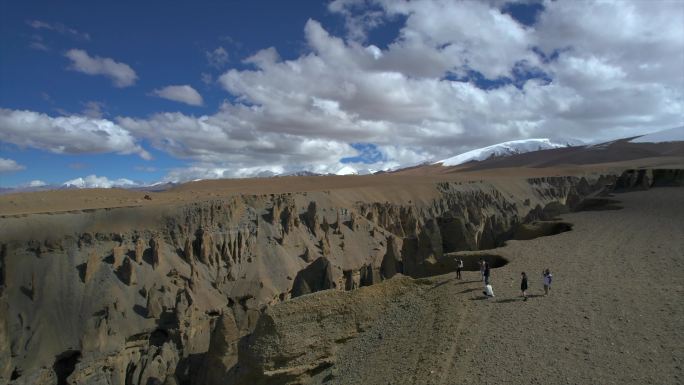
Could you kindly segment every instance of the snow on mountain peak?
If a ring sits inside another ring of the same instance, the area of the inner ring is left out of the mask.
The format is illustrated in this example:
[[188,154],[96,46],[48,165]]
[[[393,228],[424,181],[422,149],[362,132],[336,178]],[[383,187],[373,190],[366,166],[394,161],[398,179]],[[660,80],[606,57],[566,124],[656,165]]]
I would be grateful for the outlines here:
[[466,163],[472,161],[482,161],[494,157],[507,156],[529,152],[556,148],[569,147],[569,144],[553,142],[546,138],[537,138],[533,139],[529,139],[509,141],[469,151],[434,163],[435,164],[440,164],[444,166],[454,166]]
[[358,174],[357,170],[352,167],[347,165],[343,167],[334,174],[337,175],[354,175]]
[[81,177],[64,182],[61,186],[68,188],[102,188],[123,187],[121,188],[134,187],[137,185],[134,181],[128,179],[122,178],[114,180],[110,180],[106,177],[99,177],[95,175],[90,175],[85,177]]

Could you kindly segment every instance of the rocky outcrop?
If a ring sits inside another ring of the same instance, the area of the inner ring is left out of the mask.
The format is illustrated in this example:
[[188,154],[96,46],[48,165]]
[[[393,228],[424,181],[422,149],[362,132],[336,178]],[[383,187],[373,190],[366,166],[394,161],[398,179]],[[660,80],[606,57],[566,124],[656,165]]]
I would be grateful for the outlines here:
[[246,384],[273,384],[306,383],[306,378],[334,364],[336,348],[365,330],[392,305],[391,299],[399,297],[421,285],[421,282],[398,276],[382,284],[348,292],[328,291],[295,299],[282,306],[271,307],[262,315],[254,331],[239,347],[239,362],[236,368],[235,383]]
[[392,277],[397,274],[402,273],[403,275],[403,265],[401,251],[401,244],[398,237],[391,235],[387,239],[387,243],[386,252],[382,260],[380,271],[382,279],[387,279]]
[[634,170],[626,170],[616,179],[614,187],[615,191],[620,192],[638,190],[645,190],[651,187],[680,186],[684,186],[684,170],[678,169],[638,169]]
[[135,261],[139,265],[143,263],[143,259],[145,248],[145,243],[142,238],[139,237],[136,242],[135,245],[134,253]]
[[[271,306],[294,297],[302,313],[321,290],[335,289],[333,296],[353,295],[342,292],[382,282],[400,274],[415,277],[429,275],[433,266],[451,252],[488,249],[531,230],[527,226],[578,206],[584,197],[594,194],[615,181],[614,177],[601,178],[538,178],[520,181],[514,189],[486,182],[447,182],[436,184],[430,196],[407,189],[407,199],[386,201],[380,194],[370,193],[368,199],[350,202],[330,192],[223,197],[181,206],[157,205],[63,214],[0,218],[0,307],[0,385],[9,382],[7,371],[13,384],[54,384],[60,377],[74,384],[166,384],[218,383],[220,377],[237,378],[236,350],[256,359],[249,376],[277,378],[279,356],[287,369],[301,366],[291,352],[247,352],[239,339],[251,338],[265,350],[269,337],[253,332],[255,328],[265,331],[279,319]],[[340,318],[349,317],[349,333],[334,338],[347,338],[378,310],[361,309],[375,304],[364,294],[352,294],[365,298],[352,308],[341,309]],[[325,354],[312,352],[313,362],[325,363]],[[674,173],[665,179],[678,180]],[[324,346],[335,347],[334,339]]]
[[320,257],[304,269],[298,273],[294,280],[291,295],[294,298],[306,294],[328,289],[334,289],[336,285],[332,270],[332,266],[329,260],[324,257]]
[[152,266],[154,269],[158,268],[162,259],[161,250],[161,243],[159,239],[153,238],[149,241],[149,243],[151,251],[151,262]]
[[221,385],[226,384],[227,380],[233,376],[238,358],[238,345],[241,335],[232,313],[224,313],[217,321],[212,333],[209,347],[201,366],[201,370],[197,374],[195,383],[209,385]]
[[652,186],[655,187],[684,186],[684,169],[653,169],[653,182]]
[[130,258],[127,257],[126,256],[120,267],[118,268],[117,273],[122,282],[129,286],[137,284],[136,273],[135,268],[133,263]]
[[642,170],[628,170],[622,173],[615,183],[615,191],[641,190],[649,189],[653,182],[653,174],[652,170],[640,169]]

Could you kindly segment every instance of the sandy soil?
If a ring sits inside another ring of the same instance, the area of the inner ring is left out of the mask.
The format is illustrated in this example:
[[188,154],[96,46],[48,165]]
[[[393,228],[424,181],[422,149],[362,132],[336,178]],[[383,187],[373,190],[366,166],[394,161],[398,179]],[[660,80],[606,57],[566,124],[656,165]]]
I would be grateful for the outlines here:
[[[320,381],[340,384],[684,384],[684,308],[682,301],[684,288],[684,188],[658,188],[647,191],[615,195],[625,207],[620,210],[583,212],[563,216],[564,220],[575,224],[573,231],[528,241],[513,241],[494,252],[510,259],[511,263],[492,272],[496,298],[483,299],[478,272],[466,272],[462,281],[456,280],[454,273],[432,278],[435,284],[428,289],[396,299],[393,307],[369,330],[347,344],[339,352],[333,375]],[[554,274],[553,292],[547,297],[543,296],[541,273],[547,266]],[[519,296],[520,271],[526,271],[530,277],[530,299],[524,303]]]

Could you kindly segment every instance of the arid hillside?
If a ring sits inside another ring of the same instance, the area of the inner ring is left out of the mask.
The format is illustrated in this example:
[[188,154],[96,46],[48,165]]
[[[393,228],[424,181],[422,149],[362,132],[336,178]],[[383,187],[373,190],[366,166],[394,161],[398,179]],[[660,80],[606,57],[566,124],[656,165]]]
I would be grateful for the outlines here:
[[[497,298],[515,297],[515,271],[523,267],[536,274],[548,261],[561,268],[567,244],[549,241],[570,236],[585,249],[581,257],[587,273],[595,274],[587,248],[593,242],[598,254],[613,253],[599,248],[602,238],[583,238],[599,228],[619,230],[622,221],[662,212],[592,211],[587,222],[567,220],[568,213],[615,206],[606,193],[648,189],[630,201],[630,207],[649,207],[650,195],[661,202],[654,210],[677,204],[679,188],[684,179],[681,169],[670,167],[626,171],[623,164],[610,163],[556,168],[523,167],[480,171],[436,173],[416,169],[385,175],[336,177],[296,177],[192,182],[164,192],[90,189],[13,194],[0,196],[0,384],[136,384],[369,383],[385,383],[383,378],[396,379],[392,383],[449,383],[462,372],[459,382],[480,382],[474,361],[486,346],[505,346],[502,333],[487,343],[468,345],[470,329],[487,342],[483,318],[490,314],[497,323],[509,323],[504,311],[519,304],[475,301],[480,284],[453,282],[453,252],[465,257],[469,269],[480,256],[496,265]],[[647,230],[677,238],[672,227],[682,217],[672,210],[670,223],[656,222]],[[673,163],[672,157],[631,161],[631,167]],[[576,272],[578,294],[587,295],[588,276]],[[634,277],[617,272],[609,277],[614,284],[634,282]],[[518,244],[549,251],[541,254],[515,251]],[[561,289],[548,302],[563,301],[570,289]],[[529,309],[541,309],[541,298],[529,301]],[[520,343],[537,342],[520,330]],[[558,306],[578,306],[585,301],[574,299]],[[617,212],[631,213],[632,217],[609,217]],[[680,252],[676,243],[663,250]],[[602,355],[601,368],[612,362]],[[530,380],[523,375],[512,382]],[[560,319],[550,317],[549,327]],[[668,258],[656,250],[656,258]],[[603,236],[615,242],[608,231]]]

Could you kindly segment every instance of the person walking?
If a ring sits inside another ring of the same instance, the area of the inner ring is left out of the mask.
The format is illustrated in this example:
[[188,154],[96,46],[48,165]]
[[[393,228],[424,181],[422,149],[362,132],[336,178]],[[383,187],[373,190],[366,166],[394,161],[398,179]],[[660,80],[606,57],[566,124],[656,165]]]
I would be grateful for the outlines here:
[[490,267],[488,263],[486,262],[484,262],[484,279],[485,285],[489,285],[490,283]]
[[485,269],[485,263],[483,259],[481,258],[480,258],[478,263],[479,265],[481,276],[481,281],[485,281],[484,271]]
[[527,276],[525,272],[522,272],[521,275],[521,286],[522,297],[524,298],[523,301],[527,301],[527,294],[526,292],[528,288],[528,280]]
[[462,275],[461,273],[463,269],[464,265],[463,261],[462,259],[457,257],[456,262],[456,278],[460,280],[462,279]]
[[543,275],[543,280],[545,295],[548,295],[551,288],[552,281],[552,277],[553,277],[549,269],[548,268],[544,270]]

